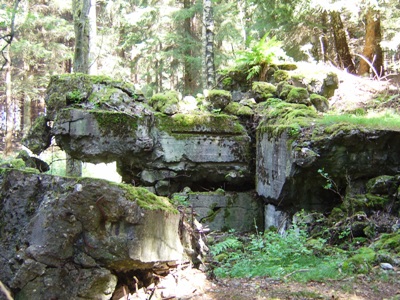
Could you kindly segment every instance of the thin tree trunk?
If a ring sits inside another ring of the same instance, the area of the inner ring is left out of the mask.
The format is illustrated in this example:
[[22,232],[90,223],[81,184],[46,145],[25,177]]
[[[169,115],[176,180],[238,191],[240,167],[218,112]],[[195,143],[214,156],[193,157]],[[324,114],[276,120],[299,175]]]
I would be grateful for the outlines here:
[[[194,69],[190,60],[193,54],[192,51],[191,46],[188,44],[183,47],[185,47],[184,56],[184,94],[192,94],[195,88]],[[188,41],[192,38],[192,17],[187,17],[184,21],[184,32],[185,40]],[[184,0],[183,3],[186,10],[190,9],[192,5],[191,0]]]
[[[95,47],[96,31],[96,0],[73,0],[72,6],[74,22],[75,36],[74,68],[73,69],[75,73],[78,72],[88,74],[97,74],[97,65],[95,57],[93,53]],[[66,172],[67,176],[75,176],[77,177],[82,176],[82,162],[74,159],[67,153],[66,158],[67,158],[66,165]]]
[[331,11],[330,14],[335,44],[336,51],[338,60],[340,66],[346,69],[350,73],[355,74],[356,70],[352,59],[347,41],[346,35],[343,24],[341,20],[340,13],[336,11]]
[[12,145],[13,143],[14,121],[14,109],[15,109],[12,96],[12,91],[11,70],[11,66],[10,43],[6,49],[3,53],[6,61],[4,66],[5,74],[6,96],[6,124],[5,147],[5,152],[5,156],[10,155],[13,149]]
[[324,63],[325,62],[327,62],[329,58],[328,57],[328,41],[327,37],[328,33],[328,16],[326,11],[323,11],[322,14],[321,18],[322,26],[322,35],[320,38],[321,47],[321,51]]
[[381,37],[381,33],[380,18],[379,13],[372,8],[369,8],[366,15],[366,28],[365,43],[363,51],[363,57],[368,60],[368,62],[363,59],[360,62],[358,73],[360,75],[365,75],[370,71],[370,67],[369,63],[371,63],[374,69],[374,71],[378,76],[382,76],[384,72],[383,67],[383,56],[382,49],[380,45]]
[[203,35],[204,47],[203,45],[204,51],[204,62],[203,64],[205,81],[204,88],[209,89],[214,88],[215,84],[215,75],[214,52],[214,23],[212,7],[212,0],[203,0]]

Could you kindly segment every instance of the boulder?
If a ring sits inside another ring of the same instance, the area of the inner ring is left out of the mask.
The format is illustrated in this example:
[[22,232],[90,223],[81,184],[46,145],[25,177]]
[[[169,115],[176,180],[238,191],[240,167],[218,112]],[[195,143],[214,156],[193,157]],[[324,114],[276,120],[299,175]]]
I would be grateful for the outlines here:
[[26,173],[18,170],[2,169],[0,173],[1,199],[0,224],[0,258],[2,269],[0,273],[0,280],[12,289],[17,299],[110,299],[117,283],[127,271],[138,270],[151,273],[153,267],[183,259],[183,249],[179,233],[180,215],[165,198],[156,196],[144,189],[121,184],[113,184],[104,180],[84,178],[80,179],[56,177],[50,175]]

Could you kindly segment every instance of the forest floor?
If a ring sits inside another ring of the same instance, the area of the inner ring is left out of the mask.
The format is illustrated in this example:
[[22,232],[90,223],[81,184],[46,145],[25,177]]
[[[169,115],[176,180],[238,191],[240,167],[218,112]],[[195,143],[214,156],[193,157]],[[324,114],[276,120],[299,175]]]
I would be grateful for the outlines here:
[[364,300],[400,299],[400,270],[387,272],[382,270],[376,269],[370,274],[347,278],[340,280],[328,280],[325,282],[313,282],[303,283],[288,281],[273,280],[263,277],[244,279],[234,278],[214,280],[207,279],[205,274],[198,270],[194,269],[183,271],[180,278],[177,289],[176,299],[211,300],[272,299],[335,299]]

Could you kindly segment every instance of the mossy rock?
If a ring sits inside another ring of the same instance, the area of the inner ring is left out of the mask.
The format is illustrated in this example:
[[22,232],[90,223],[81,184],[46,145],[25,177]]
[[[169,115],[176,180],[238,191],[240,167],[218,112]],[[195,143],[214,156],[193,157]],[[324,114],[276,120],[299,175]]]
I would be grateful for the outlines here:
[[225,107],[223,111],[228,114],[237,115],[239,110],[243,105],[242,105],[237,102],[231,102]]
[[295,88],[295,86],[291,85],[288,83],[284,81],[282,82],[281,82],[277,85],[277,89],[276,92],[280,99],[286,100],[288,95],[293,88]]
[[295,87],[296,88],[292,88],[287,96],[286,101],[290,103],[304,104],[305,105],[310,106],[311,104],[310,100],[310,96],[307,90],[308,89]]
[[368,213],[374,210],[383,210],[389,202],[390,201],[388,197],[383,197],[372,194],[366,193],[368,194],[364,194],[356,195],[351,197],[347,197],[344,199],[343,206],[354,211],[364,211]]
[[115,98],[115,94],[117,91],[118,97],[124,97],[128,100],[136,99],[137,96],[133,85],[129,83],[112,79],[112,78],[105,76],[97,76],[78,73],[71,74],[55,75],[51,77],[47,92],[47,96],[45,99],[47,110],[47,116],[49,120],[53,120],[58,111],[70,105],[75,105],[98,106]]
[[[242,125],[241,125],[236,116],[224,114],[217,114],[207,113],[205,114],[176,114],[171,117],[163,115],[156,115],[156,127],[163,131],[173,135],[177,138],[180,133],[191,132],[205,132],[238,134],[239,135],[247,133]],[[187,136],[183,137],[187,139]]]
[[376,254],[376,253],[372,248],[363,247],[359,249],[358,250],[355,255],[354,255],[348,259],[343,263],[343,270],[346,272],[350,272],[362,274],[367,274],[371,269],[376,260],[377,255]]
[[209,103],[210,109],[213,110],[223,110],[231,101],[232,103],[232,96],[230,92],[225,90],[210,90],[206,96],[206,99]]
[[297,65],[292,63],[285,63],[281,64],[277,65],[277,66],[280,70],[291,71],[295,70],[297,69]]
[[329,134],[333,136],[352,133],[350,132],[355,131],[360,131],[360,129],[357,125],[345,122],[340,122],[326,127],[324,128],[324,132],[325,134]]
[[301,128],[309,127],[312,122],[318,117],[314,109],[302,104],[298,104],[288,103],[279,99],[267,99],[266,103],[262,103],[263,110],[258,109],[258,111],[263,117],[258,126],[257,129],[260,133],[264,132],[268,132],[274,135],[279,135],[286,131],[293,137],[297,136]]
[[225,113],[237,116],[241,116],[245,117],[254,115],[254,110],[250,107],[246,105],[241,104],[236,102],[231,102],[225,107],[224,111]]
[[136,201],[139,206],[144,209],[149,210],[162,210],[170,212],[174,214],[178,214],[178,210],[174,208],[170,201],[165,197],[158,196],[150,192],[146,189],[141,187],[135,187],[131,185],[125,184],[115,184],[119,187],[126,191],[125,197],[132,201]]
[[322,93],[323,96],[327,98],[334,96],[335,91],[339,86],[339,79],[337,74],[333,72],[329,72],[323,82]]
[[250,116],[254,115],[254,112],[252,108],[248,106],[243,106],[237,111],[237,115],[240,116]]
[[368,193],[374,194],[385,195],[391,195],[395,193],[399,185],[399,178],[395,176],[391,176],[384,175],[370,179],[367,183],[366,186]]
[[327,112],[329,109],[329,101],[323,96],[316,94],[311,94],[310,96],[310,100],[312,104],[316,109],[317,111],[322,112]]
[[168,115],[172,115],[178,112],[179,108],[178,103],[179,105],[179,94],[175,91],[165,91],[167,92],[160,93],[153,95],[149,101],[149,105],[153,107],[155,110]]
[[44,116],[38,116],[35,120],[27,135],[25,135],[21,142],[25,146],[33,153],[37,155],[47,149],[51,144],[51,139],[52,137],[51,132],[51,128],[48,124],[48,118]]
[[271,97],[276,93],[277,89],[273,84],[266,82],[261,82],[257,81],[252,83],[252,91],[255,95],[255,99],[257,103],[258,102],[264,101]]
[[289,73],[287,71],[283,70],[277,70],[274,74],[274,79],[275,83],[278,83],[283,81],[287,81],[290,77]]
[[379,240],[374,243],[373,245],[374,249],[379,250],[387,250],[395,253],[399,255],[400,255],[400,232],[394,232],[396,233],[382,234],[379,239]]

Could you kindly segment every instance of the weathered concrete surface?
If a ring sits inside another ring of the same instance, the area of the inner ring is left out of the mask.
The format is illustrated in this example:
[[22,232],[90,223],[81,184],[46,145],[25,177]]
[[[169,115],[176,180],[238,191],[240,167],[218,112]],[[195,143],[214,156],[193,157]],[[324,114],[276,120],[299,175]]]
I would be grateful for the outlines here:
[[13,290],[17,299],[110,299],[118,280],[118,274],[132,270],[150,270],[156,265],[182,259],[184,250],[180,241],[179,230],[180,216],[167,200],[149,193],[144,189],[112,184],[104,180],[64,178],[40,174],[25,173],[21,171],[1,169],[0,182],[1,191],[0,198],[0,264],[2,268],[0,280]]
[[250,138],[243,126],[239,124],[235,116],[205,114],[201,115],[177,115],[170,117],[155,115],[145,109],[142,110],[143,114],[131,115],[124,113],[98,110],[94,111],[70,108],[59,111],[55,120],[52,132],[56,138],[57,144],[73,157],[80,160],[93,163],[117,161],[118,170],[125,182],[153,186],[159,195],[169,195],[185,186],[195,187],[201,185],[206,185],[218,187],[224,185],[251,184],[251,151]]
[[[303,208],[307,209],[328,210],[340,201],[338,193],[344,196],[346,188],[356,181],[366,182],[370,179],[383,174],[388,175],[397,175],[400,170],[400,152],[395,149],[400,149],[400,131],[356,129],[339,128],[334,132],[311,136],[306,134],[297,138],[289,138],[287,132],[277,135],[266,132],[258,134],[257,150],[256,191],[269,202],[279,206],[288,211],[295,211]],[[324,188],[328,182],[319,174],[318,170],[324,170],[337,186],[337,193]]]
[[254,191],[250,192],[240,192],[236,193],[232,192],[221,191],[200,193],[192,192],[185,194],[176,194],[189,203],[194,209],[197,219],[203,224],[207,226],[212,230],[219,230],[226,231],[230,229],[233,229],[239,232],[245,232],[254,231],[256,225],[261,231],[264,227],[263,222],[263,201],[257,197]]

